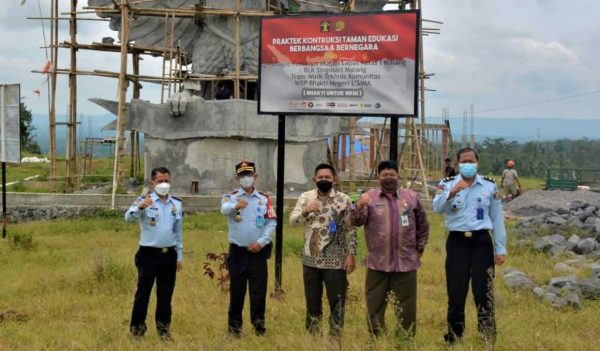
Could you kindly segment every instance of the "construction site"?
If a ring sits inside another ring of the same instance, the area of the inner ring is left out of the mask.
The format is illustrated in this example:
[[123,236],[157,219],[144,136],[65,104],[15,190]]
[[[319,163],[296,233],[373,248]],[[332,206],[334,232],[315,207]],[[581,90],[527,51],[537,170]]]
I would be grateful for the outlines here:
[[[276,186],[276,119],[256,114],[258,33],[260,18],[307,13],[345,13],[381,10],[385,6],[398,10],[420,10],[424,1],[357,1],[271,0],[253,1],[231,0],[226,1],[194,0],[168,1],[138,0],[90,0],[82,8],[77,0],[70,0],[70,12],[59,11],[58,0],[53,0],[50,7],[30,20],[40,20],[50,26],[47,47],[50,53],[47,69],[33,72],[49,75],[49,82],[50,184],[65,183],[69,189],[76,190],[86,181],[86,172],[91,167],[94,147],[108,144],[114,155],[112,182],[113,196],[128,178],[149,179],[149,170],[160,165],[166,166],[176,174],[174,188],[178,194],[220,194],[236,184],[231,171],[240,160],[255,160],[260,176],[258,186],[272,191]],[[442,123],[428,123],[430,112],[426,110],[427,84],[435,73],[426,71],[427,52],[423,52],[423,41],[441,32],[441,22],[423,18],[419,24],[418,115],[400,119],[397,141],[389,133],[394,117],[379,118],[356,116],[329,117],[309,116],[291,116],[287,117],[285,192],[301,191],[310,187],[314,165],[327,160],[339,170],[342,190],[351,192],[371,186],[378,161],[389,158],[391,148],[396,148],[404,186],[421,192],[426,199],[431,198],[428,183],[436,183],[441,178],[445,158],[455,153],[447,109],[441,112]],[[114,130],[115,138],[78,138],[77,82],[88,76],[104,77],[115,80],[118,101],[93,100],[117,117],[107,128]],[[78,68],[78,52],[95,51],[97,55],[118,55],[121,64],[113,70],[82,70]],[[118,41],[108,36],[100,42],[83,43],[78,41],[77,28],[82,21],[93,21],[93,26],[107,26],[118,32]],[[63,167],[57,161],[56,144],[57,126],[67,126],[66,178],[57,176],[57,167]],[[145,57],[159,57],[162,62],[162,75],[150,75],[140,71],[140,62]],[[56,122],[56,105],[66,103],[57,99],[57,90],[68,89],[68,122]],[[160,101],[144,101],[143,84],[155,84],[161,87]],[[58,75],[68,76],[68,87],[57,85]],[[63,38],[58,35],[63,25],[68,25],[70,37]],[[462,145],[466,144],[467,112],[465,111]],[[57,59],[61,50],[69,53],[68,58]],[[140,132],[145,140],[140,149]],[[127,101],[128,91],[133,99]]]

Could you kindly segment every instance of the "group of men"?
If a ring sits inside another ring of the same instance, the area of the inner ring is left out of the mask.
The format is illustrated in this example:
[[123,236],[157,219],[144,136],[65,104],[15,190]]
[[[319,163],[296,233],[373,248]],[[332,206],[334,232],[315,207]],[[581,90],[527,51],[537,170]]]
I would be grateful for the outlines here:
[[[315,188],[300,195],[290,215],[290,225],[303,225],[304,243],[302,251],[303,276],[306,305],[306,330],[312,334],[321,335],[322,301],[324,290],[329,303],[329,335],[335,338],[340,337],[343,328],[348,286],[347,276],[356,268],[357,244],[357,228],[363,226],[367,245],[365,289],[368,329],[374,337],[385,331],[385,312],[388,301],[392,301],[397,321],[395,331],[412,335],[416,332],[417,272],[429,238],[429,225],[425,210],[416,192],[399,187],[399,169],[396,161],[381,161],[378,166],[379,189],[367,190],[353,205],[348,195],[336,190],[337,178],[335,167],[325,163],[316,166],[313,180]],[[505,255],[505,233],[499,193],[493,180],[477,175],[478,157],[476,150],[465,148],[458,152],[459,175],[445,178],[440,182],[433,204],[434,212],[445,213],[445,222],[448,233],[446,247],[446,268],[448,303],[448,332],[443,339],[450,345],[461,339],[464,331],[464,309],[470,279],[478,315],[478,328],[484,340],[493,342],[496,336],[493,294],[494,265],[502,265]],[[257,176],[255,163],[243,161],[236,166],[236,179],[241,187],[222,197],[221,214],[227,217],[229,249],[227,263],[230,276],[230,297],[228,313],[228,333],[238,338],[242,331],[242,312],[247,289],[250,302],[250,320],[257,336],[262,336],[266,333],[265,314],[268,271],[267,261],[271,255],[272,237],[277,221],[271,198],[255,188]],[[152,171],[153,193],[144,197],[140,196],[124,215],[127,221],[139,220],[141,229],[140,246],[135,258],[138,275],[138,287],[135,296],[130,328],[133,337],[142,337],[147,329],[145,322],[150,294],[155,280],[157,287],[156,328],[162,339],[170,340],[171,303],[176,273],[182,268],[181,201],[169,194],[170,172],[162,167]]]

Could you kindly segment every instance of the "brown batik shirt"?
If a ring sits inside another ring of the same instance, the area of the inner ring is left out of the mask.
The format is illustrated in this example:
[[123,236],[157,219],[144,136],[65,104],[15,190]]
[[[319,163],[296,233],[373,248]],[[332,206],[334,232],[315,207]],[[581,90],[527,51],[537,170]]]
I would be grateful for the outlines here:
[[[327,197],[319,197],[317,189],[313,189],[302,194],[299,198],[289,220],[292,225],[304,224],[304,233],[303,264],[312,267],[326,269],[345,269],[345,260],[348,255],[357,255],[357,239],[356,228],[351,225],[350,213],[351,209],[351,201],[347,195],[332,189]],[[319,201],[322,207],[317,211],[309,213],[305,211],[306,206],[313,201]],[[335,232],[330,231],[331,221],[335,221]]]

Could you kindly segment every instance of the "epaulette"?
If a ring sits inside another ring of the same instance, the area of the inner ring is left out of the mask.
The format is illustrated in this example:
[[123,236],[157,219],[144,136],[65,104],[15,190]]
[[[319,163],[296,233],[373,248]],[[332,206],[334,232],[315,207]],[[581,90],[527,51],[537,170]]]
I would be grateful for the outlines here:
[[239,192],[239,190],[236,190],[229,192],[228,195],[233,195]]
[[497,183],[496,182],[495,180],[491,178],[486,176],[482,176],[483,179],[489,181],[493,183]]
[[447,182],[455,179],[455,176],[451,176],[449,177],[445,177],[441,180],[444,182]]
[[269,198],[269,194],[270,193],[266,192],[259,191],[259,194],[263,195],[268,198]]
[[171,196],[171,198],[179,201],[181,202],[183,201],[179,198],[174,196]]

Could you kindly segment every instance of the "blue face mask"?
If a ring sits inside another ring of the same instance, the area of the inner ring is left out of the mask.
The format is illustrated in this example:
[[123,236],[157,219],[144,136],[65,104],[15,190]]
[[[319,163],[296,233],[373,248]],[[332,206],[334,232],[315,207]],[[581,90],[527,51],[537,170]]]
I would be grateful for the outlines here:
[[477,171],[477,164],[473,163],[460,163],[459,166],[459,171],[461,175],[465,178],[472,178],[476,175]]

